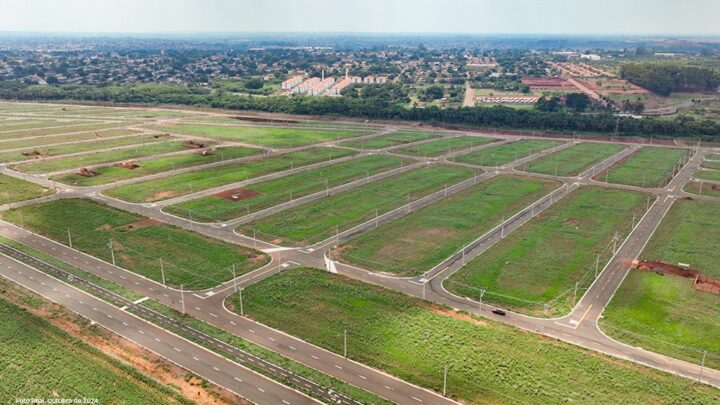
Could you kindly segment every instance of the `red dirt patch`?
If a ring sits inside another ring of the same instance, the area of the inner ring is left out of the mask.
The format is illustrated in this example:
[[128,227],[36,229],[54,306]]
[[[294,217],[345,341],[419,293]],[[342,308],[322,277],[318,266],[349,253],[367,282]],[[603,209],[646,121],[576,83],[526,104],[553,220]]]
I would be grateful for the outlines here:
[[117,164],[117,166],[123,168],[130,169],[132,170],[140,167],[140,165],[133,163],[135,162],[129,161],[127,162],[122,162]]
[[174,191],[161,191],[154,194],[150,197],[149,201],[156,201],[164,199],[169,198],[175,195],[177,193]]
[[42,153],[37,150],[32,150],[34,151],[26,152],[28,151],[20,153],[24,156],[42,156]]
[[717,279],[700,274],[699,272],[690,268],[685,268],[657,261],[652,261],[640,260],[642,261],[635,262],[633,267],[641,271],[651,271],[661,275],[667,274],[687,278],[694,279],[693,289],[710,293],[720,295],[720,279]]
[[712,190],[720,191],[720,184],[713,184],[712,186]]
[[261,193],[251,189],[243,188],[236,188],[214,194],[213,196],[219,198],[226,199],[232,201],[239,201],[247,199],[261,194]]
[[100,173],[93,171],[90,170],[86,168],[81,168],[77,174],[81,176],[88,177],[95,177],[100,175]]

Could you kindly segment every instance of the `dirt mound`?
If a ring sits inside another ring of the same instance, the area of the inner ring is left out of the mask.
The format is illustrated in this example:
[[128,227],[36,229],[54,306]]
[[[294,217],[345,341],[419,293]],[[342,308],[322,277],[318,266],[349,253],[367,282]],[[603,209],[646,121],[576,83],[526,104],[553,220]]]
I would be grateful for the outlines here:
[[132,170],[140,167],[140,165],[133,163],[135,162],[129,161],[127,162],[122,162],[117,164],[117,166],[123,168],[130,169]]
[[88,177],[95,177],[100,175],[100,173],[93,171],[90,170],[86,168],[81,168],[77,174],[81,176]]
[[34,151],[28,151],[20,153],[24,156],[40,156],[43,154],[37,150],[32,150]]
[[261,193],[251,189],[243,188],[236,188],[214,194],[213,196],[216,197],[226,199],[232,201],[239,201],[253,197],[261,194]]
[[183,142],[183,146],[193,149],[201,149],[206,147],[207,146],[206,144],[191,140],[189,140]]
[[712,186],[712,190],[720,191],[720,184],[713,184]]

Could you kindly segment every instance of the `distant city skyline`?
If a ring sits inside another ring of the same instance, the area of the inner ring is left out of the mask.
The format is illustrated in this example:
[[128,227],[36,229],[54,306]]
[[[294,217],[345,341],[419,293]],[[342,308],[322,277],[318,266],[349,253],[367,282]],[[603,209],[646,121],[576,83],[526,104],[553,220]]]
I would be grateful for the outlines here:
[[0,0],[0,31],[29,32],[149,33],[274,32],[438,33],[489,34],[548,34],[599,35],[604,34],[643,35],[720,35],[717,17],[720,13],[720,0],[606,0],[601,2],[585,0],[368,0],[358,1],[336,0],[152,0],[99,0]]

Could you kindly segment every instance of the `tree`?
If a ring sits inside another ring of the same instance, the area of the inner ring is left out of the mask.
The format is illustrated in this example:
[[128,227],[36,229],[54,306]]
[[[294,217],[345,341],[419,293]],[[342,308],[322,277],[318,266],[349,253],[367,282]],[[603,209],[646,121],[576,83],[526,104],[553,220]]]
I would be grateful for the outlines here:
[[46,80],[47,84],[54,85],[59,83],[59,81],[57,77],[53,76],[49,76],[45,78],[47,79]]
[[585,111],[590,104],[590,98],[586,94],[582,93],[571,93],[566,95],[565,103],[567,107],[577,112]]
[[543,96],[535,103],[535,109],[541,111],[550,112],[554,112],[559,111],[560,101],[559,97],[555,96],[550,97],[549,99]]
[[260,89],[264,86],[264,82],[262,79],[258,78],[251,78],[247,80],[246,80],[244,84],[245,89],[250,89],[255,90]]
[[443,97],[444,95],[444,88],[440,86],[429,86],[425,91],[425,95],[426,95],[428,99],[433,100],[439,99]]

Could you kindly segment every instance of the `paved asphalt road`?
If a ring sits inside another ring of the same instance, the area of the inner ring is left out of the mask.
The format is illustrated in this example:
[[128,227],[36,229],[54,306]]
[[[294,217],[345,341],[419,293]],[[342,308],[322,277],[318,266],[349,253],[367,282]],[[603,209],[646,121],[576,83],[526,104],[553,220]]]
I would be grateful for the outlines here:
[[[439,404],[455,402],[431,391],[408,383],[377,370],[353,361],[226,310],[223,305],[225,296],[234,292],[231,288],[223,294],[217,294],[207,297],[189,292],[183,295],[186,313],[299,362],[397,403],[426,403]],[[0,221],[0,234],[56,257],[76,267],[126,287],[178,310],[183,309],[180,291],[164,287],[158,283],[60,244],[36,235],[13,225]],[[272,274],[284,268],[276,263],[272,263],[259,271],[259,274]],[[238,281],[240,287],[255,281],[251,276]]]
[[14,260],[4,255],[0,255],[0,275],[41,295],[104,327],[129,340],[190,371],[255,403],[270,404],[310,404],[318,402],[305,395],[273,381],[225,358],[90,295],[29,266]]
[[[452,295],[442,288],[442,281],[460,266],[456,264],[435,272],[434,277],[424,285],[417,280],[383,277],[358,269],[338,264],[335,269],[348,276],[461,309],[481,314],[495,320],[550,336],[588,348],[691,378],[698,378],[699,366],[619,343],[602,334],[597,327],[596,321],[627,273],[629,262],[638,255],[674,199],[689,196],[681,189],[701,160],[703,153],[697,153],[665,189],[643,189],[630,186],[608,185],[592,180],[593,176],[634,151],[637,146],[633,146],[576,177],[560,178],[568,184],[605,186],[646,191],[658,196],[657,200],[569,316],[557,319],[539,319],[511,313],[503,317],[490,313],[493,307]],[[210,290],[185,294],[186,311],[192,315],[307,365],[398,403],[439,403],[452,402],[432,392],[406,383],[280,332],[226,311],[223,306],[224,298],[235,291],[231,281]],[[122,209],[144,215],[230,242],[262,249],[273,257],[273,262],[267,266],[239,277],[237,281],[241,287],[293,266],[325,267],[325,243],[319,250],[285,249],[233,233],[231,227],[195,223],[163,213],[158,206],[147,204],[131,204],[98,195],[98,190],[91,188],[68,188],[60,185],[60,193],[49,198],[90,197]],[[179,291],[163,288],[160,284],[80,253],[61,244],[52,242],[11,225],[0,222],[0,233],[66,261],[76,266],[180,310]],[[517,166],[539,156],[532,156],[499,168],[489,168],[499,174],[513,174]],[[704,369],[703,381],[720,386],[720,371]],[[22,176],[29,180],[41,183],[41,178]],[[473,255],[483,252],[482,246]]]

